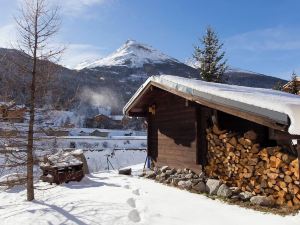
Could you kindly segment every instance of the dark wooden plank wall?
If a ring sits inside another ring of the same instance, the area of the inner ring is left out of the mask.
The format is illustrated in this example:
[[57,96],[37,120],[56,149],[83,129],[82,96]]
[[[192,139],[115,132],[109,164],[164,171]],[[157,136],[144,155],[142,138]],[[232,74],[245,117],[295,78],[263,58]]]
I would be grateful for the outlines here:
[[149,154],[156,163],[160,166],[167,165],[176,168],[189,168],[199,172],[199,165],[197,165],[197,144],[196,131],[197,127],[196,118],[196,108],[192,104],[187,105],[188,102],[182,98],[172,94],[168,94],[161,98],[156,99],[155,103],[156,107],[155,115],[148,114],[148,125],[149,133],[148,140]]
[[197,163],[198,163],[204,166],[207,165],[207,156],[208,146],[206,138],[206,129],[212,126],[212,120],[211,118],[213,114],[213,109],[197,104],[196,107],[197,127],[197,138],[198,136],[197,143],[197,147],[198,151],[197,152]]

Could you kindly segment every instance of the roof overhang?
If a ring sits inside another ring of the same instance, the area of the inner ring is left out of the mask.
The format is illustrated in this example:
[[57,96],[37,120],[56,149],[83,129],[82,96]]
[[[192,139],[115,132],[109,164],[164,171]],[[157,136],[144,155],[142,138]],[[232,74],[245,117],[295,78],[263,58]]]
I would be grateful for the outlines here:
[[123,110],[123,114],[130,116],[145,117],[146,115],[145,110],[148,110],[137,106],[143,98],[145,94],[152,90],[153,88],[157,88],[168,92],[186,99],[192,102],[212,108],[244,119],[266,126],[270,128],[282,131],[287,131],[290,124],[290,120],[287,114],[256,106],[251,105],[243,102],[236,101],[226,98],[214,95],[187,87],[183,85],[183,86],[176,85],[175,87],[171,85],[166,85],[155,81],[155,79],[148,79],[136,92],[125,106]]

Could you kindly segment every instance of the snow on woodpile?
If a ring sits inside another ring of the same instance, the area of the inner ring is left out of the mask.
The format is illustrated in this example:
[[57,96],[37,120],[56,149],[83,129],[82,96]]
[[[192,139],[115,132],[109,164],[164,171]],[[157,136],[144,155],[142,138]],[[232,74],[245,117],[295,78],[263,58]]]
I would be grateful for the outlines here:
[[[46,157],[46,161],[45,163],[41,163],[41,166],[51,166],[60,167],[73,166],[82,165],[82,162],[79,160],[70,152],[59,151],[58,153]],[[77,151],[76,153],[78,153]]]
[[218,98],[225,100],[223,101],[230,100],[242,104],[247,104],[248,106],[247,110],[255,109],[270,110],[270,114],[282,113],[287,115],[291,122],[288,130],[290,134],[300,134],[300,98],[299,96],[279,91],[268,89],[247,87],[215,83],[169,75],[161,75],[159,76],[152,76],[143,84],[125,106],[124,113],[129,106],[133,101],[150,82],[154,82],[175,90],[205,98],[205,99],[213,102]]

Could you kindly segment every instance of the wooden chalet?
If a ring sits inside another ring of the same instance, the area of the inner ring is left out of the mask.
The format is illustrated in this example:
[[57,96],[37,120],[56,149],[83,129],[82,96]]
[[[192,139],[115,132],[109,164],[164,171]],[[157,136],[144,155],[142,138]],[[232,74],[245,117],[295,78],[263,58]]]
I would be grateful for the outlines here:
[[88,119],[87,117],[86,122],[86,127],[91,128],[111,129],[121,129],[122,127],[122,120],[115,120],[112,118],[108,116],[101,114],[100,114]]
[[290,148],[291,153],[300,156],[299,142],[300,136],[300,122],[296,115],[300,115],[300,98],[297,96],[272,90],[263,89],[221,84],[209,83],[203,81],[167,75],[161,75],[149,78],[139,89],[133,96],[125,106],[123,111],[125,115],[136,117],[145,117],[148,124],[148,155],[156,165],[161,166],[167,165],[176,168],[189,168],[197,172],[207,163],[207,148],[206,129],[216,123],[222,129],[243,133],[250,130],[256,131],[259,143],[263,146],[274,146],[281,142],[290,144],[293,139],[298,140],[298,148]]
[[[284,85],[283,84],[282,90],[283,88],[283,91],[291,93],[292,89],[293,89],[293,85],[297,85],[296,86],[297,89],[295,89],[299,92],[296,94],[300,95],[300,78],[298,75],[295,79],[295,81],[290,81]],[[295,82],[295,84],[292,83]]]
[[17,105],[13,102],[9,102],[7,103],[0,103],[0,121],[4,121],[20,123],[24,122],[25,113],[26,111],[26,107]]

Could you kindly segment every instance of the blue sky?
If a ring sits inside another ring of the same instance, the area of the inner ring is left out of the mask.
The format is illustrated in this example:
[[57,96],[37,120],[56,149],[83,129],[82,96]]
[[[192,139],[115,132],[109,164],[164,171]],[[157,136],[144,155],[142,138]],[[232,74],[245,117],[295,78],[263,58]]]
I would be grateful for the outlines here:
[[[60,2],[62,9],[62,16],[63,22],[60,34],[57,38],[57,42],[67,44],[68,49],[63,58],[62,64],[72,66],[86,59],[97,58],[105,56],[120,46],[128,39],[134,39],[140,42],[148,44],[182,61],[191,57],[193,50],[193,45],[198,43],[198,38],[202,36],[208,24],[217,31],[220,39],[224,44],[228,64],[234,67],[262,73],[288,79],[293,70],[300,73],[300,1],[294,0],[250,0],[211,0],[207,1],[199,0],[66,0],[62,1],[56,0],[49,0],[53,2]],[[16,13],[16,8],[19,0],[0,0],[1,5],[0,12],[0,46],[5,46],[14,39],[14,29],[12,15]]]

